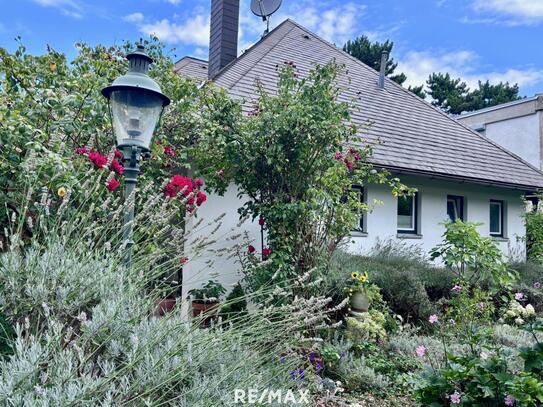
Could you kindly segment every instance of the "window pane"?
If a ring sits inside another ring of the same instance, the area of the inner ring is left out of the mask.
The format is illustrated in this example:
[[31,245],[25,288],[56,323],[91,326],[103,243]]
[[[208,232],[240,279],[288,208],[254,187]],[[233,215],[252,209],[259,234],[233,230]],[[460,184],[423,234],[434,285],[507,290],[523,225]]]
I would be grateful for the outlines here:
[[501,208],[502,206],[500,202],[490,202],[490,233],[495,234],[501,234],[501,226],[502,222],[501,215],[502,217],[502,212]]
[[458,213],[457,215],[457,210],[455,202],[453,199],[448,199],[447,202],[447,212],[448,216],[451,221],[455,221],[457,219]]
[[414,206],[414,196],[402,196],[398,198],[398,229],[414,230]]
[[447,196],[447,214],[450,220],[453,221],[459,220],[463,221],[463,197],[459,196]]

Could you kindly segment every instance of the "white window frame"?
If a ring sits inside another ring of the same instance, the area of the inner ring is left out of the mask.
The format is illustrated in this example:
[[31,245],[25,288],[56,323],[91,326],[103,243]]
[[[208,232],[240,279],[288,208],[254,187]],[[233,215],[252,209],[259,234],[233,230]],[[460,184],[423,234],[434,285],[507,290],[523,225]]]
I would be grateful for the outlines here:
[[[418,194],[416,193],[413,195],[408,195],[402,196],[406,198],[411,198],[412,200],[411,226],[410,228],[400,228],[399,223],[398,202],[396,206],[397,223],[397,232],[401,234],[404,233],[413,234],[417,234],[418,208]],[[402,197],[398,197],[398,200],[402,198]]]
[[504,201],[498,200],[490,200],[489,207],[489,209],[494,205],[500,206],[499,207],[499,232],[494,232],[490,229],[491,227],[491,211],[489,210],[489,231],[491,236],[496,237],[504,237],[504,220],[505,216],[504,211]]

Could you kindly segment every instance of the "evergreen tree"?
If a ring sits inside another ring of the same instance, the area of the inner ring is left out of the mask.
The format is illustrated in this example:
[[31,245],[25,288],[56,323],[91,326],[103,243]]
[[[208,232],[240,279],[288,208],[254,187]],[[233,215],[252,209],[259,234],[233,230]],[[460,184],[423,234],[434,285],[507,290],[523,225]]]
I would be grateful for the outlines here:
[[451,114],[458,114],[467,110],[468,104],[466,99],[469,93],[469,89],[464,81],[463,83],[460,78],[454,79],[447,73],[432,73],[427,81],[428,94],[432,99],[432,104]]
[[394,72],[398,65],[390,55],[394,44],[393,42],[388,40],[382,43],[376,41],[372,43],[367,36],[363,35],[353,40],[350,40],[344,45],[343,50],[372,68],[377,71],[380,71],[381,56],[383,51],[388,51],[389,57],[386,67],[385,75],[399,84],[402,85],[407,78],[406,75],[402,73],[394,75]]

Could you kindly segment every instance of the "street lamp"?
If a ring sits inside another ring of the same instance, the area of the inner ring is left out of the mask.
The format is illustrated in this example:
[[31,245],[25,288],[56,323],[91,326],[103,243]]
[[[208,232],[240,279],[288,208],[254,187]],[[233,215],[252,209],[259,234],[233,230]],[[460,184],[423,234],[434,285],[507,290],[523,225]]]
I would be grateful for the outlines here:
[[[123,159],[125,179],[125,206],[123,232],[124,243],[126,248],[125,265],[130,268],[133,242],[132,237],[132,223],[134,216],[134,191],[140,169],[139,162],[142,156],[150,152],[151,138],[165,106],[170,103],[170,99],[162,93],[158,84],[147,75],[149,66],[153,61],[145,52],[144,45],[137,45],[137,49],[126,56],[129,62],[129,70],[127,74],[115,79],[113,83],[103,89],[102,93],[108,100],[117,147],[123,154]],[[129,198],[133,202],[128,202]]]

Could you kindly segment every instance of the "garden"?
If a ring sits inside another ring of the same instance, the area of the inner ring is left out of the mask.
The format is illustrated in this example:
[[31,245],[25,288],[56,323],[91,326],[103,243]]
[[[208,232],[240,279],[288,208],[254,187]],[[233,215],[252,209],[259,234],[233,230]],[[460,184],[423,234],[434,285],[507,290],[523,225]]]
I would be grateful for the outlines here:
[[[127,70],[125,56],[135,44],[108,47],[79,44],[73,61],[52,49],[40,56],[29,55],[22,43],[14,53],[0,48],[0,403],[7,406],[222,406],[246,405],[371,406],[543,406],[543,207],[526,203],[528,261],[520,262],[504,257],[493,239],[479,235],[476,223],[446,222],[442,242],[429,253],[391,241],[380,242],[366,255],[347,254],[346,246],[353,224],[372,204],[362,203],[352,185],[384,184],[397,196],[416,193],[392,174],[369,163],[372,152],[350,120],[351,104],[338,102],[337,64],[315,67],[306,78],[300,78],[296,65],[287,61],[277,68],[277,93],[272,95],[256,82],[258,98],[253,101],[235,101],[212,83],[201,84],[176,75],[169,51],[152,38],[144,43],[154,62],[149,73],[171,100],[155,130],[150,153],[143,157],[136,193],[124,198],[126,160],[115,145],[107,101],[99,92]],[[265,246],[237,230],[224,232],[223,215],[205,220],[198,212],[234,183],[241,195],[237,218],[257,222],[265,235]],[[223,287],[211,267],[190,282],[183,269],[208,252],[235,260],[242,277],[235,287]],[[132,264],[127,265],[123,213],[134,208]],[[227,248],[215,251],[213,244],[224,238],[232,244]],[[182,286],[189,284],[198,286],[182,299]]]

